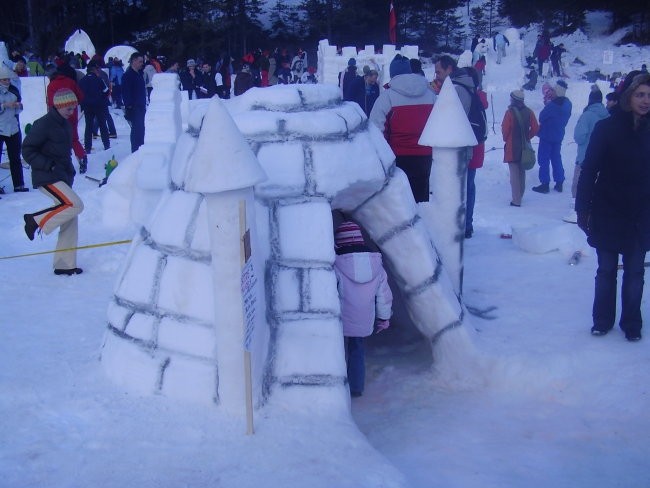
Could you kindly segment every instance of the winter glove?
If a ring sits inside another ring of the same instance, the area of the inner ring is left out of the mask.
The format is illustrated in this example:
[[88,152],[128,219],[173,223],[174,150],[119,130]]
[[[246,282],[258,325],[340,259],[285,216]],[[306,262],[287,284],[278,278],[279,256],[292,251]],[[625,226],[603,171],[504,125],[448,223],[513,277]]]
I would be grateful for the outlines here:
[[133,112],[133,107],[131,106],[129,106],[124,108],[124,118],[128,121],[130,122],[132,120]]
[[590,216],[588,213],[584,212],[581,212],[577,213],[577,224],[580,229],[585,233],[585,235],[589,236],[590,227],[589,224]]

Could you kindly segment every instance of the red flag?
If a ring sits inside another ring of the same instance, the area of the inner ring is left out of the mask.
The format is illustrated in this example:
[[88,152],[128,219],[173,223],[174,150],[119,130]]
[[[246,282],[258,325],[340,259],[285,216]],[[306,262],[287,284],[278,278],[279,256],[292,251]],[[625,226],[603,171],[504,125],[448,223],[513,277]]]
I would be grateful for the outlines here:
[[392,0],[390,4],[389,19],[389,39],[392,44],[396,44],[396,34],[397,20],[395,11]]

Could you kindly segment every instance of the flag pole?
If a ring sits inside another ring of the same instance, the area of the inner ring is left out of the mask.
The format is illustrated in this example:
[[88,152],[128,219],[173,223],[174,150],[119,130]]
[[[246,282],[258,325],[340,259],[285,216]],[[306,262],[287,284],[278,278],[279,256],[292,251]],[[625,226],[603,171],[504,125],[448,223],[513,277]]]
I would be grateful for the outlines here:
[[393,1],[391,0],[389,10],[389,39],[392,44],[397,45],[397,19]]

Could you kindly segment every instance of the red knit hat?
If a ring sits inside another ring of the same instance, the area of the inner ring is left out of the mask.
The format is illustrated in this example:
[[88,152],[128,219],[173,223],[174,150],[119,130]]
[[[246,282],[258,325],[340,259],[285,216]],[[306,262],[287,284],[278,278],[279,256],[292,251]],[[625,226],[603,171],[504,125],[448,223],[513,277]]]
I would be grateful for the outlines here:
[[354,245],[364,245],[365,243],[360,227],[355,223],[351,221],[345,221],[338,226],[335,233],[335,243],[337,247],[340,247]]

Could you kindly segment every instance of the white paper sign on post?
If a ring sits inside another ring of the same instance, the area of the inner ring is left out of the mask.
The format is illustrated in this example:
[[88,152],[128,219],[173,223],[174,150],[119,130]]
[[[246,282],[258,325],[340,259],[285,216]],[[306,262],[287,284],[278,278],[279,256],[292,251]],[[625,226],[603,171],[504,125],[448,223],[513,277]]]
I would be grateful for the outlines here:
[[256,288],[258,281],[254,272],[253,261],[249,255],[241,271],[241,286],[244,322],[244,349],[249,352],[254,331],[257,308],[257,299]]
[[613,60],[614,54],[612,50],[604,50],[603,53],[603,64],[608,65],[609,65],[613,64]]

